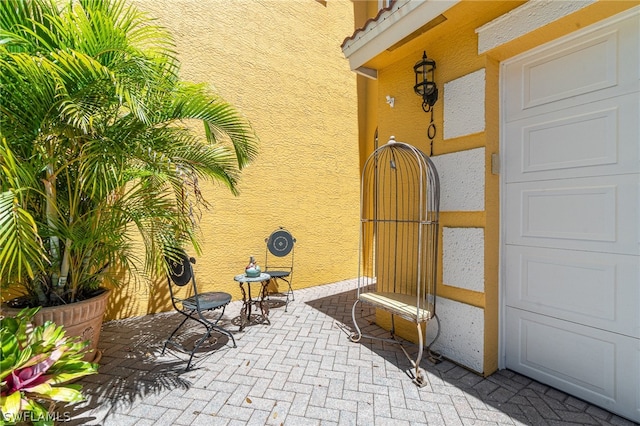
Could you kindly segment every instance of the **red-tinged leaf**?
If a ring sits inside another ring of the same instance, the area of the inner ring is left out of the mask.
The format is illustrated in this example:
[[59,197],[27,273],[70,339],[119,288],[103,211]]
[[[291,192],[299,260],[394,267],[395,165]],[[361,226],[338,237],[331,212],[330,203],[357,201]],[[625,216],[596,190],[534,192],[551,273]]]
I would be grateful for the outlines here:
[[18,370],[18,374],[12,373],[13,379],[13,384],[16,389],[22,389],[34,384],[38,378],[48,371],[51,366],[61,357],[64,351],[60,350],[55,350],[47,359],[35,365],[22,369]]

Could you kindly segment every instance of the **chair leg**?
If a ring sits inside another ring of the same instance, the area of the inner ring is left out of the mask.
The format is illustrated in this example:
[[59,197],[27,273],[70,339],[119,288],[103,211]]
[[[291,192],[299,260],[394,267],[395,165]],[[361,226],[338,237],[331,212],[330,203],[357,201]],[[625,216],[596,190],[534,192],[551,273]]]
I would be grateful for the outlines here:
[[225,335],[230,338],[233,343],[233,347],[235,348],[237,347],[235,339],[232,333],[224,328],[217,325],[219,321],[223,318],[226,309],[226,305],[221,308],[221,311],[217,317],[213,322],[204,317],[201,312],[198,312],[199,316],[201,320],[200,322],[206,327],[209,333],[214,330],[219,332]]
[[211,330],[215,330],[229,337],[233,343],[233,347],[236,348],[237,346],[233,334],[227,330],[221,327],[217,326],[213,326]]
[[291,278],[288,280],[285,279],[286,283],[287,281],[288,287],[288,296],[291,295],[291,301],[295,301],[294,293],[292,287],[291,282]]
[[[180,311],[179,312],[186,317],[182,321],[165,342],[162,353],[164,355],[166,348],[169,343],[179,348],[183,351],[189,353],[190,355],[185,371],[190,370],[195,353],[204,342],[206,340],[211,337],[211,332],[215,330],[229,337],[233,344],[234,349],[238,346],[232,333],[222,327],[217,325],[222,318],[225,312],[226,306],[224,306],[219,314],[213,322],[205,317],[204,316],[201,311],[193,310],[188,313]],[[188,350],[183,346],[172,340],[177,331],[185,324],[188,319],[192,319],[205,327],[206,332],[202,336],[195,344],[192,350]],[[193,314],[197,312],[197,316]]]
[[[286,296],[285,303],[285,312],[288,312],[288,305],[291,301],[295,301],[294,294],[291,283],[291,281],[283,277],[271,277],[271,281],[277,289],[279,286],[278,280],[281,280],[287,283],[287,290],[283,292],[278,292],[279,296],[283,294]],[[269,301],[270,299],[270,293],[266,292],[266,300]]]
[[188,371],[190,369],[193,358],[195,353],[199,348],[202,343],[211,336],[211,330],[207,327],[207,332],[202,336],[194,346],[194,347],[190,352],[190,357],[186,367],[185,371]]
[[295,298],[293,290],[291,284],[291,280],[287,280],[288,288],[289,288],[288,293],[291,297],[291,301],[295,301]]
[[281,277],[277,279],[279,279],[287,283],[288,290],[287,288],[286,292],[285,311],[286,313],[288,310],[288,305],[290,301],[295,301],[294,294],[292,288],[290,278],[289,280],[283,277]]
[[233,347],[236,348],[237,346],[233,334],[224,328],[220,326],[217,325],[220,320],[223,316],[226,309],[226,305],[222,307],[222,310],[220,314],[215,321],[216,322],[211,323],[211,330],[215,330],[229,337],[233,343]]
[[165,341],[162,352],[162,355],[164,355],[167,345],[167,344],[171,343],[175,345],[176,345],[172,340],[173,337],[177,332],[185,323],[190,317],[184,313],[180,312],[181,314],[185,316],[185,317],[182,321],[174,330],[166,341]]

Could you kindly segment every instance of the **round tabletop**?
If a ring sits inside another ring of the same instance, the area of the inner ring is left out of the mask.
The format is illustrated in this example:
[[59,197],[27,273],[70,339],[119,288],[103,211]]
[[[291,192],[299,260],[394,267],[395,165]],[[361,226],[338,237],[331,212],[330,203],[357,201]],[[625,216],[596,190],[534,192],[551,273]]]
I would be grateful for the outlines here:
[[262,282],[267,281],[271,279],[270,275],[266,273],[261,273],[259,276],[255,277],[249,277],[245,274],[240,274],[235,276],[234,279],[235,281],[243,283],[258,282]]

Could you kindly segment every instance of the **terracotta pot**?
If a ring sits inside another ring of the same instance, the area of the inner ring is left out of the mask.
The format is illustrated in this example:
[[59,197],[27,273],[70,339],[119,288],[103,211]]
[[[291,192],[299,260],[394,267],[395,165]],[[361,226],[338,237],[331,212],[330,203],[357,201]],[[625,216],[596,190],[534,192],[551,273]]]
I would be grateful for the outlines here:
[[[97,362],[101,355],[97,350],[104,314],[110,290],[106,290],[97,296],[82,301],[64,305],[41,308],[34,317],[34,321],[36,325],[40,325],[48,320],[64,327],[68,336],[78,336],[84,341],[89,340],[91,344],[87,347],[89,351],[85,356],[83,360]],[[3,315],[15,316],[20,310],[3,306]]]

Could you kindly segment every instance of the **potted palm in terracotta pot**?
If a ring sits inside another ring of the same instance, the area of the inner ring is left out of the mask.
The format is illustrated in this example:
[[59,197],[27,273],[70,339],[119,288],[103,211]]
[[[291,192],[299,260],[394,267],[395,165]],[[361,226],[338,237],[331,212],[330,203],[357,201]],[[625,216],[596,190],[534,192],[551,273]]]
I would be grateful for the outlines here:
[[[42,306],[35,323],[49,319],[66,327],[68,333],[96,340],[100,327],[89,323],[93,317],[100,325],[109,288],[130,281],[131,272],[152,274],[162,269],[165,247],[197,246],[197,210],[206,204],[199,187],[200,180],[220,181],[235,193],[240,170],[255,157],[257,140],[249,124],[235,108],[211,92],[206,86],[180,81],[179,66],[171,36],[144,13],[120,0],[4,0],[0,2],[0,278],[4,296],[20,292],[22,296],[5,301],[4,314],[8,308]],[[98,297],[98,305],[80,309],[90,315],[75,326],[57,317],[46,317],[48,308],[93,303]]]

